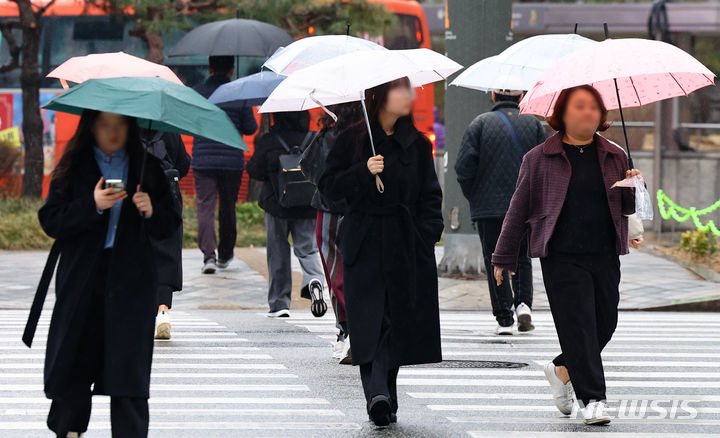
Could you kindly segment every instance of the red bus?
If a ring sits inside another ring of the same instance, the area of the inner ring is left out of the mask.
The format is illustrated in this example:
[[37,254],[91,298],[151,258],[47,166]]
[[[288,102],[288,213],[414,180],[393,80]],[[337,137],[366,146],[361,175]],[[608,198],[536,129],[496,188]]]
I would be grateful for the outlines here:
[[[47,73],[72,56],[80,56],[92,53],[123,51],[144,58],[147,51],[143,42],[138,38],[129,36],[129,30],[135,25],[131,16],[107,15],[102,9],[74,0],[57,0],[41,18],[43,29],[40,45],[40,56],[39,63],[43,79],[40,95],[41,104],[46,102],[62,91],[58,79],[44,78]],[[396,25],[380,36],[360,35],[392,49],[430,48],[430,36],[424,12],[420,4],[413,0],[368,0],[377,3],[382,3],[397,17]],[[64,150],[65,145],[76,128],[78,117],[60,112],[41,110],[44,124],[45,190],[49,181],[49,174]],[[22,104],[20,84],[20,69],[0,74],[0,131],[15,126],[20,127],[22,122]],[[171,67],[186,85],[193,86],[204,80],[207,74],[207,57],[196,56],[166,58],[166,64]],[[427,85],[418,91],[414,114],[417,127],[430,137],[432,131],[434,98],[433,85]],[[22,157],[15,173],[0,183],[0,192],[20,195]],[[265,59],[261,58],[242,57],[237,72],[241,76],[257,71]],[[0,17],[17,17],[17,5],[10,0],[0,0]],[[163,36],[165,48],[168,49],[184,35],[184,31],[175,31]],[[194,193],[192,173],[181,181],[182,191]],[[0,65],[4,65],[11,58],[7,46],[0,43]],[[248,180],[246,175],[238,198],[246,200]],[[251,152],[245,155],[247,160],[253,152],[253,137],[245,137]],[[184,137],[186,146],[191,153],[192,137]],[[22,38],[17,30],[19,42]]]

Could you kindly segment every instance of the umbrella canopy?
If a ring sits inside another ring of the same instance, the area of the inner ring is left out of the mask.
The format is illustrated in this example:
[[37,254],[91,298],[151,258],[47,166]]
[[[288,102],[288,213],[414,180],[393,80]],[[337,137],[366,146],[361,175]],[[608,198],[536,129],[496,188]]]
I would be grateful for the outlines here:
[[240,106],[253,106],[262,104],[272,92],[286,77],[271,71],[261,71],[261,72],[240,78],[220,86],[208,98],[210,102],[217,104],[223,107],[229,104]]
[[702,64],[683,50],[661,41],[641,39],[608,39],[602,42],[584,47],[561,58],[544,72],[520,103],[521,112],[548,117],[551,113],[557,97],[562,90],[584,84],[590,84],[599,91],[607,108],[614,109],[640,106],[673,97],[687,95],[693,91],[705,86],[714,84],[714,74]]
[[93,78],[134,77],[159,77],[183,86],[182,81],[166,66],[154,63],[138,57],[122,52],[115,52],[111,53],[101,53],[82,56],[72,57],[50,72],[47,76],[59,79],[64,89],[69,89],[68,81],[80,83]]
[[255,20],[247,19],[229,19],[204,24],[197,27],[185,35],[171,50],[169,56],[203,55],[208,56],[248,56],[267,57],[271,55],[280,47],[290,44],[294,40],[288,33],[276,26]]
[[90,79],[65,91],[43,106],[43,108],[80,115],[86,109],[115,113],[137,118],[140,127],[189,135],[205,137],[244,150],[248,150],[242,138],[224,111],[213,104],[192,89],[160,78],[148,77],[146,78],[126,78]]
[[297,71],[291,75],[276,88],[261,107],[258,112],[300,111],[323,106],[361,100],[365,90],[402,77],[408,77],[414,86],[419,86],[444,79],[461,68],[461,65],[443,55],[428,49],[411,49],[407,50],[374,50],[358,51],[335,57]]
[[531,37],[517,42],[499,54],[482,60],[470,66],[454,79],[450,84],[457,86],[485,91],[491,91],[495,89],[520,90],[528,90],[536,83],[540,75],[557,60],[568,54],[598,42],[575,34],[549,34]]
[[352,52],[368,50],[387,50],[386,48],[368,40],[345,35],[326,35],[303,38],[295,41],[288,46],[281,48],[266,61],[262,66],[277,73],[287,75],[299,70],[329,59]]

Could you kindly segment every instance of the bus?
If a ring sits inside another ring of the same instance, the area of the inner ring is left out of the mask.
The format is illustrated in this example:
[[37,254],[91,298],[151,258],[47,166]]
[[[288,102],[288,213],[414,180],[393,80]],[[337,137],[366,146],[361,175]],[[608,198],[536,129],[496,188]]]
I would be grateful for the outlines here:
[[[56,0],[41,18],[43,27],[40,44],[39,64],[43,78],[40,93],[41,104],[45,103],[62,91],[58,79],[44,77],[54,68],[71,57],[96,53],[121,51],[144,58],[147,52],[145,45],[140,39],[129,35],[129,30],[135,25],[131,16],[109,15],[101,8],[76,0]],[[368,0],[383,5],[396,16],[395,25],[382,35],[359,34],[390,49],[431,48],[428,24],[422,7],[416,0]],[[53,111],[41,110],[44,125],[43,136],[45,165],[44,194],[47,189],[50,174],[77,126],[78,116]],[[22,103],[20,83],[20,68],[0,74],[0,131],[22,125]],[[187,86],[195,86],[207,78],[207,57],[197,56],[182,57],[167,57],[165,62]],[[418,90],[416,103],[413,110],[417,127],[430,138],[435,138],[432,134],[434,98],[433,85],[429,84]],[[19,195],[21,186],[22,156],[11,175],[0,181],[0,194],[14,196]],[[265,58],[241,57],[238,66],[238,76],[243,76],[259,70]],[[0,19],[14,17],[18,14],[16,4],[9,0],[0,0]],[[166,53],[184,35],[185,31],[172,31],[163,36]],[[194,194],[193,176],[191,172],[181,183],[181,191]],[[6,64],[11,59],[7,46],[0,41],[0,65]],[[239,196],[242,201],[246,200],[248,191],[248,177],[245,173]],[[246,154],[246,160],[253,154],[253,136],[245,136],[250,152]],[[192,137],[183,136],[187,150],[191,153]],[[17,30],[19,42],[22,38]]]

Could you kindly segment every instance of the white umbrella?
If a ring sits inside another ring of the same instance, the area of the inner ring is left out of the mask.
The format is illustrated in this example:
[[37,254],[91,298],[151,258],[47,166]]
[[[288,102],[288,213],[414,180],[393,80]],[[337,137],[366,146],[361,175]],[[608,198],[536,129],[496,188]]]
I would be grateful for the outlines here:
[[525,39],[514,44],[499,54],[482,60],[469,67],[452,81],[452,85],[484,91],[491,91],[495,89],[520,90],[528,90],[535,84],[541,73],[559,59],[569,53],[597,42],[576,34],[550,34],[536,36]]
[[323,35],[303,38],[277,50],[262,66],[279,74],[288,75],[296,71],[329,59],[352,52],[368,50],[388,50],[373,42],[360,38],[344,35]]
[[[443,80],[463,66],[439,53],[424,49],[359,51],[335,57],[295,72],[277,86],[259,110],[260,113],[306,110],[321,107],[336,120],[336,116],[324,106],[356,101],[361,102],[370,139],[373,156],[376,154],[368,117],[364,101],[365,90],[407,76],[414,87]],[[376,184],[380,193],[384,190],[380,178],[376,174]]]

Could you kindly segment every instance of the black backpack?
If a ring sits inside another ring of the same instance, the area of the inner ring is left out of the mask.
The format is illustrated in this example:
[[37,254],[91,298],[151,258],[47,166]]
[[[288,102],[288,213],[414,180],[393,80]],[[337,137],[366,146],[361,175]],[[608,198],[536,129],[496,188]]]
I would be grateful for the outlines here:
[[304,150],[316,133],[309,131],[306,135],[301,145],[297,146],[289,147],[279,134],[275,134],[275,137],[287,153],[279,156],[278,187],[278,202],[282,207],[286,208],[310,206],[315,190],[315,186],[302,172],[299,164]]

